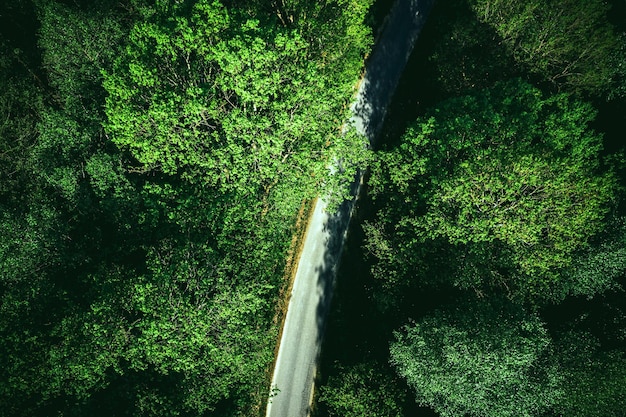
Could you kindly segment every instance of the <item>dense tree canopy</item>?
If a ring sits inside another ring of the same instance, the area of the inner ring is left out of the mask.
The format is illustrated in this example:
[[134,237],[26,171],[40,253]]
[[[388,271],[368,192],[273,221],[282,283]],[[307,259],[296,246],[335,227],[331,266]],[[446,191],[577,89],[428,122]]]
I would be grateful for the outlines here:
[[436,31],[435,36],[438,40],[433,46],[428,58],[428,63],[433,76],[437,82],[433,84],[439,89],[444,96],[456,96],[466,94],[470,91],[492,87],[498,80],[505,80],[521,75],[520,66],[506,49],[502,47],[500,38],[497,32],[487,24],[476,19],[475,15],[466,0],[449,0],[438,4],[451,10],[447,15],[436,14],[429,19],[432,23],[431,30]]
[[[626,307],[623,287],[626,282],[626,229],[624,225],[624,140],[617,122],[626,110],[624,49],[626,6],[622,1],[570,1],[449,0],[436,2],[387,117],[387,147],[376,154],[368,190],[374,202],[364,199],[359,214],[366,218],[364,254],[351,248],[350,269],[342,278],[365,294],[352,291],[336,305],[338,337],[326,342],[331,351],[319,399],[322,415],[347,413],[369,403],[369,393],[385,384],[367,384],[364,376],[374,372],[374,366],[353,374],[353,364],[391,357],[389,365],[408,383],[418,404],[442,416],[623,416],[625,396]],[[378,354],[369,349],[395,330],[389,353]],[[377,313],[344,315],[346,304]],[[430,411],[403,406],[403,415],[431,415]],[[354,260],[365,255],[370,274],[361,273]],[[361,326],[366,317],[372,334],[344,331]],[[363,355],[345,355],[363,347]]]
[[626,36],[618,33],[608,20],[609,7],[605,1],[595,0],[582,2],[574,0],[537,0],[521,2],[510,0],[470,0],[469,2],[480,20],[493,27],[516,60],[526,66],[530,71],[540,75],[545,79],[573,91],[582,91],[595,95],[612,97],[625,94],[626,48]]
[[341,129],[370,38],[363,21],[370,1],[281,2],[147,1],[66,2],[44,0],[21,3],[5,11],[39,23],[26,54],[13,51],[20,35],[8,34],[0,63],[0,110],[4,124],[0,125],[0,294],[2,301],[0,320],[0,414],[9,416],[64,415],[185,415],[251,415],[266,395],[266,372],[272,361],[277,330],[274,317],[295,219],[303,200],[326,188],[336,190],[342,178],[330,179],[327,164],[363,141],[353,133],[341,135]]
[[[571,321],[562,323],[549,332],[536,313],[530,314],[518,305],[493,297],[489,300],[467,300],[452,306],[445,306],[405,326],[391,344],[391,362],[414,390],[416,402],[433,408],[442,416],[511,416],[516,415],[539,416],[618,416],[623,414],[622,406],[626,393],[623,382],[626,375],[624,353],[615,342],[601,341],[599,337],[584,329],[586,325],[598,326],[609,325],[624,330],[616,321],[610,324],[595,316],[590,324],[583,321],[598,314],[587,312]],[[612,335],[602,334],[603,339],[615,339]],[[626,340],[622,333],[616,339]]]
[[604,416],[609,417],[623,415],[623,405],[626,400],[626,358],[622,349],[603,349],[598,338],[587,332],[571,330],[559,337],[559,348],[560,364],[563,374],[563,397],[555,408],[555,414],[571,416]]
[[391,361],[414,390],[419,403],[433,407],[442,417],[467,415],[480,417],[531,416],[540,415],[551,407],[560,396],[559,386],[561,381],[551,357],[551,343],[547,331],[536,316],[528,315],[520,308],[501,301],[482,301],[459,305],[451,309],[438,311],[406,327],[396,334],[396,339],[391,346]]
[[[16,0],[0,6],[0,416],[251,416],[259,413],[267,392],[277,333],[276,307],[298,212],[303,202],[321,192],[342,196],[343,182],[365,158],[364,139],[342,126],[372,37],[364,21],[373,0],[96,0]],[[619,292],[626,270],[626,228],[619,198],[619,179],[603,150],[602,135],[589,128],[597,111],[579,97],[620,100],[626,89],[624,38],[607,20],[608,7],[601,1],[559,1],[459,0],[451,3],[458,14],[430,54],[439,95],[470,94],[442,101],[411,125],[398,148],[382,151],[372,167],[371,190],[378,213],[365,229],[375,276],[386,288],[363,284],[368,297],[386,300],[395,316],[377,330],[415,319],[396,333],[390,349],[394,371],[383,366],[388,357],[338,364],[318,396],[329,415],[402,415],[407,381],[419,403],[451,416],[569,415],[620,416],[626,396],[626,310]],[[409,299],[420,284],[461,296],[462,303],[429,309]],[[559,309],[564,299],[581,310],[569,316]],[[329,163],[344,160],[346,170],[329,175]]]
[[318,401],[322,404],[329,416],[344,417],[357,417],[367,415],[373,415],[383,417],[402,417],[402,404],[406,399],[406,391],[398,385],[394,378],[383,373],[375,363],[368,362],[353,366],[348,369],[342,369],[338,375],[330,378],[326,385],[322,387]]
[[484,288],[491,285],[503,286],[513,293],[531,295],[540,293],[547,298],[558,297],[558,271],[570,265],[573,255],[587,246],[589,239],[602,229],[604,218],[614,199],[616,184],[613,174],[600,172],[601,136],[593,132],[588,126],[594,115],[591,106],[563,95],[544,97],[540,91],[521,81],[511,81],[473,95],[449,100],[408,128],[399,148],[381,154],[373,169],[371,184],[374,197],[379,196],[383,207],[378,221],[368,226],[370,249],[379,260],[378,273],[383,277],[391,271],[406,271],[420,276],[418,252],[443,247],[456,257],[459,269],[446,279],[463,288]]
[[[224,192],[269,196],[274,205],[291,201],[290,190],[302,188],[303,179],[312,179],[304,188],[314,189],[325,175],[328,163],[345,139],[340,134],[346,100],[351,94],[353,81],[361,66],[360,56],[367,45],[367,32],[360,28],[356,13],[364,8],[334,8],[330,2],[321,7],[341,11],[332,25],[335,31],[338,21],[344,25],[340,33],[332,32],[312,15],[294,27],[271,24],[270,17],[254,16],[246,10],[229,9],[217,2],[199,1],[191,4],[148,6],[138,1],[137,9],[141,17],[130,33],[130,42],[110,73],[106,73],[104,85],[107,90],[107,129],[114,143],[130,152],[139,164],[134,170],[180,174],[186,179],[196,181]],[[340,44],[336,38],[350,35],[347,45]]]

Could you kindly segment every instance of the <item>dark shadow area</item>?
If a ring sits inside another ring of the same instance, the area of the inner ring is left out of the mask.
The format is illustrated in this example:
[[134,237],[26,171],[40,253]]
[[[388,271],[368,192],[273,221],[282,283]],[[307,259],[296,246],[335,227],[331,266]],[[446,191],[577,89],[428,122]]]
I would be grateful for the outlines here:
[[[325,341],[316,382],[317,388],[327,381],[329,375],[337,372],[336,364],[351,366],[368,361],[379,363],[387,376],[396,382],[400,390],[410,392],[404,381],[397,377],[388,363],[389,345],[394,330],[404,323],[406,315],[384,315],[376,308],[372,292],[376,285],[369,271],[371,266],[368,262],[363,249],[364,233],[360,225],[374,214],[373,206],[365,189],[360,190],[361,175],[358,175],[351,187],[352,200],[344,202],[324,226],[331,236],[326,243],[323,269],[318,271],[318,289],[324,294],[317,308],[319,346]],[[392,9],[393,15],[386,21],[384,30],[367,63],[367,69],[361,92],[353,109],[358,129],[368,137],[373,147],[382,128],[386,112],[410,55],[411,46],[419,33],[433,4],[432,0],[420,2],[408,0],[400,0]],[[436,416],[430,409],[417,407],[409,393],[402,405],[407,415]],[[313,411],[315,415],[322,416],[327,414],[323,407]],[[418,304],[423,304],[418,300],[412,300]]]
[[[333,298],[327,298],[323,306],[318,309],[320,324],[325,327],[323,351],[321,356],[316,386],[320,387],[328,382],[329,377],[337,376],[342,368],[348,368],[365,363],[373,363],[378,364],[384,375],[394,381],[399,390],[407,393],[406,400],[401,403],[406,416],[434,417],[438,415],[428,408],[420,407],[414,402],[410,389],[389,364],[389,343],[393,338],[393,332],[406,323],[407,318],[430,310],[443,302],[440,294],[416,289],[407,295],[410,312],[406,311],[404,306],[397,310],[384,313],[378,309],[374,298],[376,290],[379,285],[370,273],[372,264],[364,248],[365,233],[360,224],[374,218],[376,208],[367,194],[367,187],[363,186],[359,198],[355,203],[355,207],[339,264]],[[323,404],[318,404],[314,416],[319,417],[328,415],[328,411]],[[334,275],[334,271],[327,270],[323,272]],[[330,260],[334,257],[330,256],[326,260]],[[323,320],[328,313],[328,319]]]
[[[422,28],[433,4],[433,0],[418,1],[414,0],[399,0],[392,8],[383,32],[366,65],[365,87],[354,108],[355,115],[362,119],[367,137],[373,142],[380,132],[385,116],[385,112],[411,53],[412,45]],[[323,336],[326,318],[331,304],[333,288],[342,251],[342,247],[359,190],[362,174],[358,173],[350,186],[352,199],[342,203],[336,213],[332,215],[324,226],[324,230],[329,232],[330,238],[325,244],[324,269],[318,271],[318,287],[324,296],[317,309],[318,333]]]
[[620,31],[626,31],[626,1],[622,0],[609,0],[608,3],[610,4],[611,8],[608,14],[609,21]]
[[325,243],[324,268],[317,268],[318,278],[317,286],[323,295],[320,302],[317,307],[317,312],[316,316],[319,337],[317,341],[318,346],[322,345],[326,323],[327,316],[331,306],[334,286],[343,250],[344,241],[350,222],[351,217],[360,187],[361,173],[357,173],[350,187],[350,194],[352,198],[343,202],[333,216],[330,216],[328,220],[324,225],[324,231],[330,235]]
[[[0,5],[0,42],[5,43],[20,60],[23,66],[30,62],[28,69],[38,69],[41,62],[41,57],[37,47],[37,38],[36,34],[39,29],[39,22],[36,15],[34,4],[30,1],[20,0],[22,1],[7,1]],[[23,54],[27,55],[24,62]]]
[[408,125],[428,110],[447,98],[468,94],[472,91],[493,86],[495,82],[521,76],[512,59],[500,45],[501,41],[493,28],[476,20],[466,0],[439,0],[434,3],[428,19],[416,43],[388,107],[387,112],[378,141],[382,147],[390,148],[398,144]]
[[357,121],[357,128],[369,138],[373,145],[381,129],[387,109],[402,73],[411,54],[412,47],[424,24],[432,6],[433,0],[418,1],[414,0],[400,0],[391,8],[391,14],[380,37],[379,41],[374,47],[371,55],[366,63],[366,71],[361,88],[361,93],[353,107],[354,116]]
[[604,134],[604,155],[609,155],[618,152],[626,150],[626,136],[622,124],[618,122],[626,115],[626,98],[622,98],[607,102],[601,102],[597,104],[598,114],[592,126],[596,130]]
[[[614,290],[600,294],[591,299],[584,297],[571,297],[560,304],[546,307],[541,312],[541,316],[546,322],[551,333],[557,336],[561,332],[566,331],[574,326],[577,330],[590,333],[598,339],[603,350],[609,351],[614,349],[621,350],[626,349],[626,341],[624,333],[626,326],[626,294],[624,290]],[[619,282],[622,288],[626,288],[626,276],[622,276]]]
[[386,22],[389,16],[391,9],[395,3],[395,0],[376,0],[368,10],[368,14],[365,21],[372,31],[373,36],[376,42],[381,34],[386,25]]

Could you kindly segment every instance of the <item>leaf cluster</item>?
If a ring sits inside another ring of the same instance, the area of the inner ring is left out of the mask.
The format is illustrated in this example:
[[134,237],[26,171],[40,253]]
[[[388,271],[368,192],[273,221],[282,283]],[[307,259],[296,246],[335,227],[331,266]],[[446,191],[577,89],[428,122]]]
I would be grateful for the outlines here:
[[540,415],[551,407],[562,394],[560,390],[561,379],[556,371],[557,367],[550,357],[551,345],[550,337],[538,317],[528,315],[520,308],[505,301],[496,300],[462,303],[451,309],[438,311],[413,324],[408,325],[395,335],[395,340],[391,345],[391,362],[416,392],[416,401],[421,404],[433,406],[441,416],[533,416]]
[[[425,313],[395,333],[390,349],[392,365],[414,391],[417,404],[431,407],[441,416],[584,415],[620,415],[623,395],[623,310],[619,301],[610,304],[602,300],[612,294],[623,300],[624,254],[624,225],[616,206],[622,190],[611,165],[602,160],[602,137],[589,127],[596,113],[590,105],[564,93],[549,96],[526,82],[514,79],[466,96],[445,100],[410,126],[396,148],[379,152],[373,165],[370,184],[377,211],[375,219],[365,225],[366,247],[373,259],[373,276],[383,283],[383,295],[376,295],[382,309],[400,311],[420,289],[431,288],[462,293],[456,302]],[[565,301],[581,305],[580,311],[565,320],[549,310],[566,312]],[[599,311],[614,308],[614,314],[594,314],[592,305],[602,305]],[[609,380],[600,375],[600,369],[606,369]]]

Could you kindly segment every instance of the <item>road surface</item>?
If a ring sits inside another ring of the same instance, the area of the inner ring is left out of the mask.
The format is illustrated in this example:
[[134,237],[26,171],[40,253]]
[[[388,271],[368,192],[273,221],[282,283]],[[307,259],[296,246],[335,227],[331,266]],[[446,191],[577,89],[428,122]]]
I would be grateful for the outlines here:
[[[330,305],[334,281],[344,239],[355,200],[345,202],[336,213],[327,213],[325,199],[318,199],[308,225],[303,248],[295,277],[272,379],[272,396],[268,403],[266,417],[308,417],[310,410],[317,362],[319,357],[327,313]],[[420,31],[434,0],[397,0],[391,11],[384,29],[366,64],[365,74],[352,107],[353,115],[350,122],[373,143],[382,125],[386,108],[390,101]],[[360,175],[353,185],[353,195],[357,195],[361,179]]]

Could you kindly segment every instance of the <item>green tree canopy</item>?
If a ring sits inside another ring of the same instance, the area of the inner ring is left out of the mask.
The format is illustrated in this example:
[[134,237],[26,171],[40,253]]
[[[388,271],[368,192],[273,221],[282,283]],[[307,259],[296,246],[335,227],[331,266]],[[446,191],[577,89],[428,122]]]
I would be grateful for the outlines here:
[[610,97],[624,94],[626,86],[624,84],[626,68],[625,55],[626,37],[615,30],[606,18],[610,8],[607,3],[601,0],[582,1],[570,0],[536,0],[520,2],[513,0],[470,0],[470,4],[480,20],[487,23],[496,30],[515,59],[536,74],[571,91],[583,91],[590,94]]
[[496,299],[491,301],[475,301],[432,313],[416,322],[408,325],[396,334],[396,339],[391,345],[391,362],[414,390],[417,402],[431,407],[443,417],[453,417],[467,415],[481,417],[536,416],[549,409],[561,395],[559,387],[561,382],[556,365],[552,362],[550,337],[538,317],[528,314],[516,306]]
[[555,408],[558,414],[576,417],[617,417],[623,415],[623,405],[626,401],[626,355],[622,349],[602,349],[601,344],[598,339],[589,333],[578,330],[570,330],[558,338],[560,368],[563,375],[563,396]]
[[377,221],[367,226],[370,250],[379,260],[375,271],[380,276],[408,273],[419,274],[419,257],[413,254],[441,248],[451,255],[459,266],[446,280],[460,287],[481,289],[491,285],[503,287],[516,294],[555,297],[559,270],[570,265],[574,253],[586,247],[590,238],[602,229],[605,216],[614,200],[617,187],[613,173],[602,171],[599,153],[602,147],[601,136],[591,130],[588,123],[595,117],[591,106],[562,94],[545,98],[539,90],[517,79],[470,96],[449,99],[409,127],[398,149],[380,153],[378,162],[372,168],[371,190],[381,206]]
[[495,30],[487,24],[478,20],[470,7],[467,0],[449,0],[445,3],[451,12],[445,13],[435,13],[429,18],[433,28],[437,31],[434,35],[438,40],[433,47],[433,51],[428,58],[430,68],[437,80],[435,84],[445,97],[468,94],[468,91],[492,87],[495,82],[509,79],[520,75],[520,68],[506,49],[502,47],[500,38]]
[[[315,191],[327,176],[327,166],[347,141],[339,129],[346,117],[347,105],[369,38],[361,23],[365,2],[349,2],[359,7],[348,9],[328,1],[313,8],[330,9],[340,12],[327,22],[317,21],[316,15],[327,15],[318,11],[297,20],[297,24],[282,26],[268,16],[251,14],[248,10],[228,7],[218,2],[202,1],[150,6],[139,1],[133,3],[141,17],[131,30],[128,45],[111,72],[106,72],[104,85],[108,93],[106,111],[108,118],[106,125],[112,141],[137,159],[133,169],[141,172],[156,171],[198,182],[221,192],[234,192],[267,200],[274,208],[294,199],[298,205],[301,196],[292,196],[294,189]],[[289,5],[297,10],[310,8],[298,2]],[[338,35],[347,41],[342,45],[337,40]]]
[[346,369],[342,367],[337,375],[331,376],[325,385],[321,387],[318,402],[322,404],[327,415],[339,417],[358,417],[370,415],[380,417],[402,417],[402,404],[406,399],[406,390],[399,386],[392,376],[384,373],[376,362],[365,362],[350,367]]
[[332,159],[363,142],[354,134],[343,136],[340,131],[369,40],[369,31],[362,22],[370,0],[311,2],[125,1],[69,2],[38,0],[30,20],[40,24],[32,54],[41,61],[42,83],[18,61],[25,59],[2,43],[0,91],[0,233],[0,415],[21,416],[53,415],[132,416],[165,415],[251,415],[266,394],[266,370],[271,362],[276,338],[275,299],[283,282],[284,268],[296,217],[303,200],[330,181],[327,166]]

